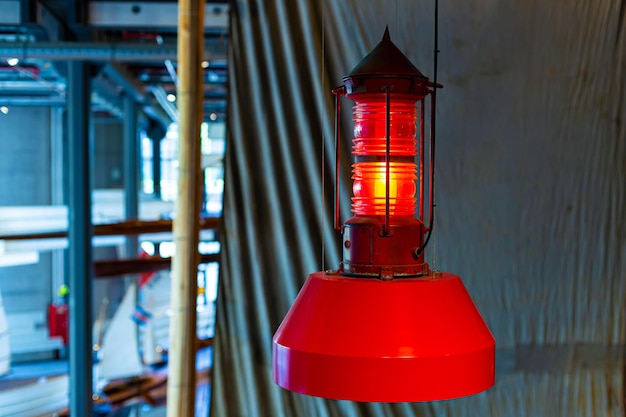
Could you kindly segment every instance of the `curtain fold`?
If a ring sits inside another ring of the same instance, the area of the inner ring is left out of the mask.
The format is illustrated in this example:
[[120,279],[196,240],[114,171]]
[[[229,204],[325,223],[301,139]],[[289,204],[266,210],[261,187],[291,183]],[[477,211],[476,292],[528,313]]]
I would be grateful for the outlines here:
[[[248,0],[232,2],[229,59],[229,100],[222,244],[222,267],[219,287],[212,415],[222,417],[283,416],[357,417],[382,416],[620,416],[624,414],[623,352],[626,339],[626,97],[626,18],[624,1],[555,0],[440,2],[440,51],[438,81],[445,85],[438,95],[437,215],[434,236],[425,254],[432,268],[460,274],[497,340],[497,385],[486,393],[464,399],[423,404],[370,404],[326,400],[290,393],[275,386],[271,376],[272,337],[309,272],[339,267],[341,238],[333,229],[334,169],[333,98],[330,92],[381,38],[387,24],[393,41],[427,77],[432,78],[433,2],[404,0]],[[350,104],[342,105],[342,133],[341,218],[350,217]]]

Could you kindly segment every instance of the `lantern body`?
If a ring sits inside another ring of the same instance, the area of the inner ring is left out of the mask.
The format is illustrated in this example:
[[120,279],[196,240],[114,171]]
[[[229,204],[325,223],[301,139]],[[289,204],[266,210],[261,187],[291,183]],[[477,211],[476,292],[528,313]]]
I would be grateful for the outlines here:
[[[425,231],[423,218],[415,218],[418,186],[423,191],[423,176],[417,176],[418,168],[416,161],[423,139],[420,134],[423,120],[417,116],[423,113],[424,89],[408,90],[398,93],[376,91],[393,84],[395,80],[387,78],[388,85],[378,85],[377,79],[373,89],[365,82],[367,89],[355,88],[344,94],[355,102],[353,109],[354,135],[352,152],[355,161],[352,166],[353,193],[352,206],[354,217],[346,221],[343,227],[343,260],[339,268],[344,275],[379,277],[383,279],[418,276],[428,273],[428,266],[424,261],[423,254],[415,254],[422,245]],[[358,80],[350,78],[352,84],[358,84]],[[416,103],[420,103],[420,112]],[[422,194],[419,202],[423,202]]]
[[458,276],[446,273],[432,273],[424,259],[425,234],[429,232],[424,222],[424,131],[425,97],[436,89],[391,42],[387,30],[382,40],[344,80],[344,85],[333,91],[337,97],[344,96],[354,101],[353,114],[354,127],[352,177],[353,182],[352,217],[343,224],[343,259],[337,271],[318,272],[310,275],[274,336],[273,343],[273,378],[278,385],[294,392],[333,399],[388,402],[429,401],[457,398],[482,392],[492,386],[495,380],[495,341]]

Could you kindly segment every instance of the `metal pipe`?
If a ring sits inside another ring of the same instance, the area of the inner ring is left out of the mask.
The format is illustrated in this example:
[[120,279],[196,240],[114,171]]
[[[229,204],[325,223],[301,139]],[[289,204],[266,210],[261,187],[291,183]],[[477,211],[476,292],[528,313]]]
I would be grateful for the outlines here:
[[[162,62],[166,60],[175,60],[177,56],[177,48],[173,46],[150,44],[128,43],[63,42],[26,42],[22,43],[0,43],[0,56],[17,58],[22,60],[33,59],[40,59],[66,61],[82,60],[95,61],[136,62]],[[204,40],[204,59],[226,59],[226,41],[219,39],[209,39]]]

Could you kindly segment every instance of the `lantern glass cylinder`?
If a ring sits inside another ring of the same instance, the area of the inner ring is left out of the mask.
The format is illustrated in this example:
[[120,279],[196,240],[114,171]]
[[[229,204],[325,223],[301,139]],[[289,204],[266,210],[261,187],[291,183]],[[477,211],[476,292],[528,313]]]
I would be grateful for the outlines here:
[[[387,181],[389,181],[389,215],[412,216],[416,211],[416,194],[417,166],[414,159],[418,152],[417,127],[417,109],[414,97],[397,97],[392,95],[388,111],[384,95],[380,94],[364,94],[359,96],[353,108],[354,134],[353,151],[356,161],[352,166],[353,191],[352,206],[353,213],[358,216],[376,216],[385,215],[387,192]],[[389,178],[387,178],[387,110],[390,118],[389,131]]]

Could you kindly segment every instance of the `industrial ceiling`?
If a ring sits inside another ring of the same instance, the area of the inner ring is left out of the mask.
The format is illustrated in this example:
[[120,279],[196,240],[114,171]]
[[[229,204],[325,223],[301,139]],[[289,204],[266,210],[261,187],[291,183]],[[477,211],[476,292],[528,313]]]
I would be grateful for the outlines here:
[[[0,106],[33,106],[37,105],[64,106],[66,101],[66,62],[73,60],[85,60],[91,62],[91,103],[93,113],[101,116],[122,118],[123,113],[122,97],[129,93],[140,103],[147,120],[165,126],[178,118],[174,99],[176,93],[177,1],[100,1],[58,0],[0,0]],[[221,2],[206,1],[205,13],[204,114],[206,120],[223,120],[226,109],[227,69],[226,49],[229,25],[229,4]]]

